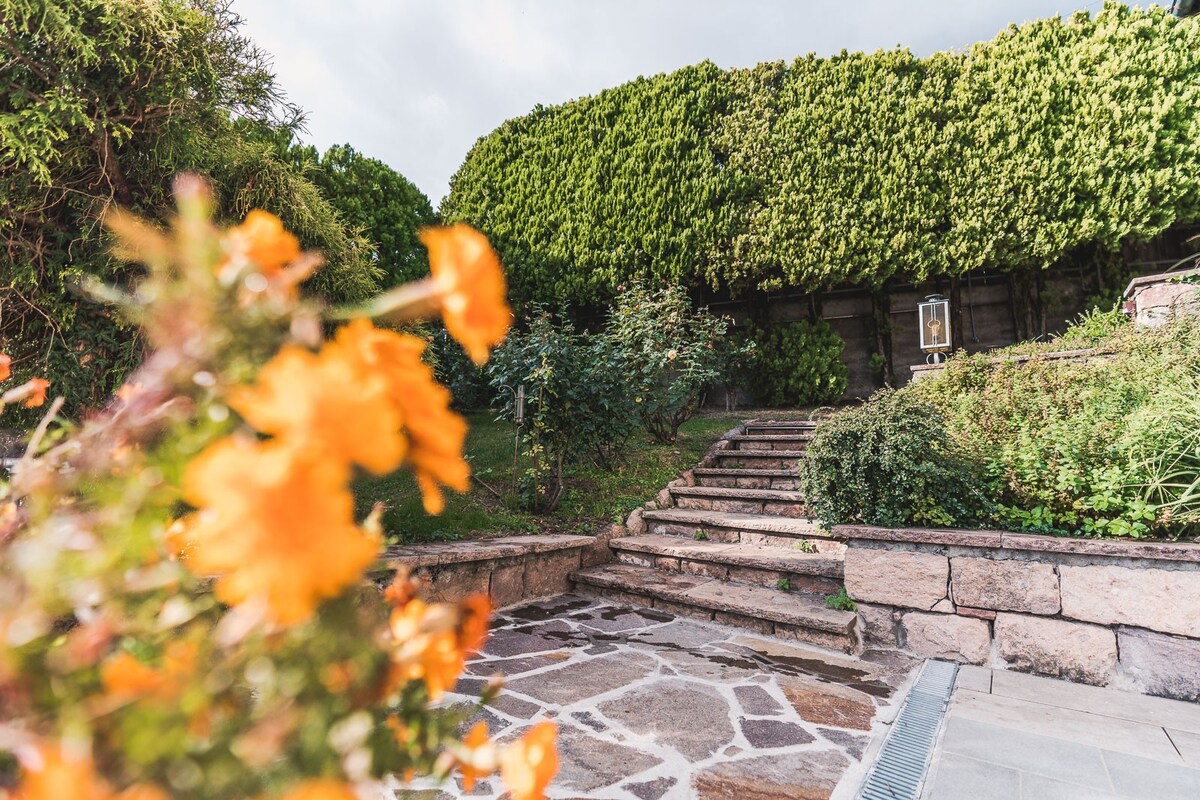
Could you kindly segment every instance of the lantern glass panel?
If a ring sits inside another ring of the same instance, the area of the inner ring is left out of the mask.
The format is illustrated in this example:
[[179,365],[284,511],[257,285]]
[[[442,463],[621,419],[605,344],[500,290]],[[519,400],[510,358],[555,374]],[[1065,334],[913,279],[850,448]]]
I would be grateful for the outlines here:
[[930,351],[934,352],[948,350],[950,346],[950,331],[949,300],[941,298],[931,298],[925,302],[919,304],[920,346],[923,351]]

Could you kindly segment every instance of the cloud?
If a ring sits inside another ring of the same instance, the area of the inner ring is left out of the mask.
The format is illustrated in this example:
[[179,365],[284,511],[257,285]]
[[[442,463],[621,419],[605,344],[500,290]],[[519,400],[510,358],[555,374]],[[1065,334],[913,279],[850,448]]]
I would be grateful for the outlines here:
[[234,10],[246,19],[245,32],[273,56],[277,78],[290,97],[308,112],[308,140],[320,148],[344,142],[391,165],[419,186],[436,204],[446,193],[449,179],[475,141],[508,118],[524,114],[537,103],[549,105],[596,92],[635,77],[668,71],[707,59],[725,67],[848,50],[878,50],[902,46],[922,55],[991,38],[1009,23],[1062,14],[1083,6],[1098,9],[1100,2],[1049,0],[1011,0],[1005,3],[965,3],[960,0],[865,1],[821,3],[794,0],[342,0],[234,0]]

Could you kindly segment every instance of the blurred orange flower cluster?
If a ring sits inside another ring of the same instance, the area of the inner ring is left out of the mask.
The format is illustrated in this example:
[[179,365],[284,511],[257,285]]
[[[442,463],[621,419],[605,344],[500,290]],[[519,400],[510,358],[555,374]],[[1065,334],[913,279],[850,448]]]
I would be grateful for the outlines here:
[[[354,523],[349,481],[355,466],[383,475],[408,462],[413,468],[429,514],[443,510],[442,485],[463,492],[469,488],[469,468],[461,454],[467,424],[450,410],[451,393],[434,381],[432,369],[421,360],[425,343],[415,336],[375,327],[368,319],[358,318],[344,326],[315,353],[299,344],[285,345],[260,371],[254,384],[230,391],[227,402],[258,432],[273,437],[267,441],[236,435],[214,443],[189,466],[184,477],[185,499],[200,510],[186,522],[190,547],[185,563],[199,574],[216,575],[218,596],[233,605],[261,596],[273,621],[284,625],[307,621],[321,602],[359,579],[376,555],[378,539]],[[433,294],[462,344],[478,359],[486,360],[488,347],[502,339],[512,316],[505,299],[504,277],[495,253],[479,233],[461,224],[453,228],[425,230],[421,236],[430,246]],[[300,256],[298,241],[270,214],[257,210],[226,235],[226,268],[257,269],[272,280]]]
[[[0,733],[19,731],[20,782],[14,800],[166,800],[174,795],[292,800],[352,800],[361,782],[387,773],[444,777],[457,768],[468,791],[480,776],[500,772],[513,800],[539,800],[557,770],[554,723],[536,724],[524,737],[501,750],[478,725],[460,740],[456,714],[433,707],[455,684],[471,652],[483,648],[491,607],[485,594],[454,604],[424,602],[409,575],[399,575],[380,600],[364,579],[382,546],[377,513],[358,521],[351,484],[358,469],[381,475],[403,467],[413,471],[429,514],[443,511],[443,490],[467,491],[471,474],[462,453],[467,427],[424,359],[424,339],[374,325],[369,315],[404,322],[438,316],[477,364],[503,339],[511,319],[500,262],[483,235],[465,225],[425,230],[432,276],[394,289],[366,308],[326,314],[343,322],[327,339],[321,336],[321,304],[300,299],[298,286],[320,263],[275,216],[259,210],[223,233],[210,223],[211,199],[201,181],[184,177],[176,187],[182,215],[168,233],[124,212],[110,220],[121,250],[148,264],[150,290],[124,302],[141,303],[149,339],[156,349],[111,405],[70,442],[49,449],[0,496],[1,547],[15,542],[50,567],[22,574],[20,559],[0,560],[0,596],[16,600],[0,610],[0,640],[21,629],[25,650],[0,649],[0,711],[7,712],[5,691],[16,688],[22,700],[15,729],[0,718]],[[0,403],[43,404],[49,383],[36,378],[0,396]],[[227,772],[210,785],[199,764]],[[0,354],[0,381],[9,377],[10,360]],[[328,726],[327,735],[310,736],[312,724]],[[394,736],[373,736],[375,727],[390,728]]]

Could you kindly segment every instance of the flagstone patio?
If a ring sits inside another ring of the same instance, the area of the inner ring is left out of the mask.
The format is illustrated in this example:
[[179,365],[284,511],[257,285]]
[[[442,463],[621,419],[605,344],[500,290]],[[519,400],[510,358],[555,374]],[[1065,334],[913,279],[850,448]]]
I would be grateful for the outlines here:
[[[876,717],[892,716],[891,699],[917,663],[894,653],[870,653],[859,659],[664,612],[569,595],[511,608],[498,615],[485,653],[471,663],[449,700],[453,703],[473,703],[492,674],[504,674],[506,686],[497,700],[480,713],[497,739],[505,742],[543,718],[559,723],[560,770],[549,797],[657,800],[668,798],[828,798],[847,769],[858,768]],[[469,796],[456,785],[398,795],[434,798],[499,796],[503,791],[498,780],[480,782]]]

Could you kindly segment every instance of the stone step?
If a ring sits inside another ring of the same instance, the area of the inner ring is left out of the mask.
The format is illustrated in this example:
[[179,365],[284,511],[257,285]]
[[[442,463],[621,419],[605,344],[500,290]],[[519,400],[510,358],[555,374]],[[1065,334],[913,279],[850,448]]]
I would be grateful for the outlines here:
[[697,617],[846,652],[853,652],[857,641],[854,613],[826,608],[822,598],[810,594],[786,592],[730,581],[617,563],[577,570],[570,575],[577,592],[637,605],[651,607],[675,614]]
[[722,450],[715,453],[718,468],[736,468],[741,467],[759,469],[795,469],[799,460],[805,455],[803,450]]
[[609,542],[619,562],[663,570],[693,574],[775,588],[780,580],[787,579],[792,590],[820,594],[835,594],[842,588],[843,558],[832,555],[771,546],[688,540],[677,536],[649,534],[616,538]]
[[743,488],[785,490],[794,490],[798,488],[798,480],[794,471],[783,469],[768,469],[732,468],[728,469],[716,468],[695,468],[692,473],[699,486],[718,488]]
[[845,542],[822,529],[814,520],[773,515],[670,508],[642,511],[642,517],[648,533],[686,537],[694,540],[697,533],[703,534],[704,540],[730,544],[755,544],[795,549],[797,540],[809,540],[819,553],[838,554],[845,552]]
[[795,421],[791,422],[781,421],[750,421],[743,426],[743,433],[747,435],[759,434],[764,435],[814,432],[820,423],[809,421]]
[[804,504],[803,497],[796,491],[742,488],[727,488],[695,486],[669,487],[675,507],[679,508],[731,512],[738,512],[796,517],[809,517],[808,510]]
[[774,434],[734,435],[726,437],[727,441],[734,442],[734,450],[745,451],[780,451],[803,450],[812,438],[812,433],[802,433],[798,434]]

